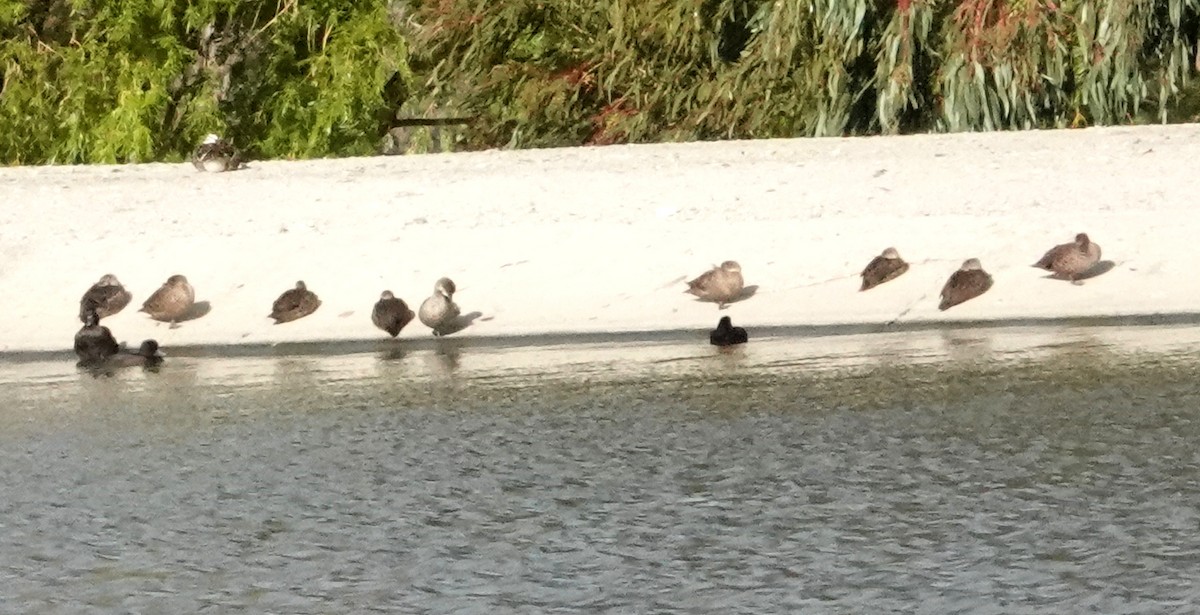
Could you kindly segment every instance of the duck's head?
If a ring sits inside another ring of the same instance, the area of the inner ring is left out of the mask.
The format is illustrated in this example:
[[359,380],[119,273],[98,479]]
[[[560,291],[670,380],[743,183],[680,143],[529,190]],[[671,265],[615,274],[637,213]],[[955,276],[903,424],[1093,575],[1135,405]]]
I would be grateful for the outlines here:
[[435,282],[434,293],[441,294],[447,298],[451,298],[456,291],[455,283],[450,278],[444,277]]
[[970,258],[963,262],[960,268],[961,271],[973,271],[982,270],[982,266],[980,260],[977,258]]
[[741,269],[740,265],[736,261],[728,260],[721,263],[720,268],[725,271],[730,272],[736,272],[740,273]]
[[391,300],[395,298],[394,294],[390,290],[386,290],[381,293],[380,300]]
[[222,139],[218,135],[213,133],[206,134],[203,144],[208,145],[214,144],[220,141]]
[[295,284],[295,289],[298,290],[303,291],[307,290],[306,284],[302,280],[298,280]]
[[180,286],[185,285],[189,282],[184,275],[176,274],[169,277],[167,281],[167,285]]
[[157,341],[153,339],[147,339],[142,342],[139,347],[138,355],[149,358],[165,356],[160,350]]
[[732,328],[732,324],[730,316],[722,316],[719,321],[717,328],[720,330],[727,330]]
[[882,252],[881,256],[886,259],[899,259],[900,257],[897,250],[893,247],[889,247]]
[[1080,233],[1075,236],[1075,243],[1082,248],[1086,248],[1090,243],[1090,239],[1086,233]]
[[98,284],[101,286],[120,286],[120,283],[115,275],[111,274],[104,274],[100,279]]

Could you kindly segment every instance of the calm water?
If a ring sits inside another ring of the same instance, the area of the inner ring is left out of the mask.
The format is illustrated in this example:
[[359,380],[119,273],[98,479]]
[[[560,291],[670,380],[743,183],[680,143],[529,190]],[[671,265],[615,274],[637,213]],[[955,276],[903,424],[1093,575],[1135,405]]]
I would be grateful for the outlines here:
[[175,353],[159,374],[130,370],[99,379],[75,372],[69,359],[0,362],[0,611],[27,613],[594,613],[1192,613],[1200,602],[1200,328],[1063,327],[761,339],[732,354],[681,341],[553,346],[484,346],[451,339],[338,356],[276,352],[233,358],[215,350]]

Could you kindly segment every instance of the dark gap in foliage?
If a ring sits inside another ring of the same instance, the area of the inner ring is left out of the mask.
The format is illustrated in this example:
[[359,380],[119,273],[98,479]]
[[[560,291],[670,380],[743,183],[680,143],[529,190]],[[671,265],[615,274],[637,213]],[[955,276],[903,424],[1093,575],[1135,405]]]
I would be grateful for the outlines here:
[[719,59],[731,63],[739,60],[752,35],[750,23],[755,13],[755,8],[750,0],[733,0],[732,8],[728,15],[723,21],[719,30],[717,51]]

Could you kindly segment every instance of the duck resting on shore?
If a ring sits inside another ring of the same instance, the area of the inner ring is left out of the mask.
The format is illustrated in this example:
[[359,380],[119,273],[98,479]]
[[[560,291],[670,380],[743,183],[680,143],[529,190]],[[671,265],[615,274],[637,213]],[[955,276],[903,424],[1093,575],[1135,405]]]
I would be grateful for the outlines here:
[[870,289],[899,277],[909,269],[909,264],[902,259],[894,247],[888,247],[879,255],[873,258],[861,273],[862,282],[860,292]]
[[375,326],[389,334],[394,339],[406,325],[413,320],[415,314],[402,299],[396,298],[390,290],[384,290],[373,308],[372,315],[372,321]]
[[1091,241],[1086,233],[1078,233],[1073,242],[1057,245],[1047,251],[1041,259],[1032,266],[1053,272],[1055,277],[1069,280],[1076,285],[1083,284],[1079,278],[1094,267],[1099,262],[1101,255],[1101,250],[1099,245]]
[[321,302],[317,295],[308,289],[303,281],[297,281],[294,287],[282,293],[274,302],[269,317],[275,320],[275,324],[280,324],[300,319],[313,313],[320,307]]
[[456,286],[450,278],[442,277],[435,284],[433,294],[423,301],[418,311],[418,316],[421,322],[432,329],[435,336],[445,335],[447,330],[453,327],[460,313],[460,309],[453,300],[453,295],[456,291]]
[[236,170],[242,166],[241,154],[234,148],[232,144],[215,134],[210,133],[200,145],[193,151],[192,162],[197,170],[211,172],[220,172]]
[[970,258],[963,262],[960,268],[951,275],[941,292],[941,301],[938,309],[943,311],[979,296],[991,288],[993,281],[992,276],[983,270],[978,258]]
[[184,275],[176,274],[169,277],[167,281],[146,300],[139,311],[147,313],[154,320],[171,323],[171,328],[176,328],[178,321],[188,314],[194,304],[195,291]]
[[99,319],[114,315],[126,307],[132,298],[131,293],[125,289],[113,274],[105,274],[85,292],[80,301],[79,317],[82,322],[86,322],[86,316],[89,311],[95,311]]
[[740,298],[744,288],[744,283],[740,265],[736,261],[728,260],[687,282],[688,288],[684,292],[695,296],[701,300],[718,303],[718,309],[725,309],[729,303],[733,302]]

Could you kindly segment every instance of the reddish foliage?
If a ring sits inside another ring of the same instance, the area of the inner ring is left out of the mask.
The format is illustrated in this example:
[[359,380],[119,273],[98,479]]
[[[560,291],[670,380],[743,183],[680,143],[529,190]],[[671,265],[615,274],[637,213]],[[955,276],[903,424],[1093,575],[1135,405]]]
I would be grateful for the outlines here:
[[625,142],[628,136],[625,131],[617,129],[613,126],[613,116],[626,117],[636,115],[638,110],[627,105],[626,99],[622,97],[607,105],[591,119],[594,129],[592,133],[585,143],[587,145],[608,145]]
[[557,79],[561,79],[573,87],[578,87],[585,92],[590,92],[594,89],[595,81],[595,76],[592,70],[593,64],[589,62],[584,62],[556,73],[552,78]]

